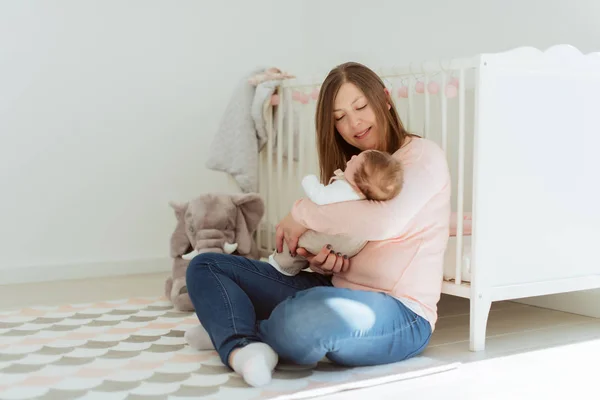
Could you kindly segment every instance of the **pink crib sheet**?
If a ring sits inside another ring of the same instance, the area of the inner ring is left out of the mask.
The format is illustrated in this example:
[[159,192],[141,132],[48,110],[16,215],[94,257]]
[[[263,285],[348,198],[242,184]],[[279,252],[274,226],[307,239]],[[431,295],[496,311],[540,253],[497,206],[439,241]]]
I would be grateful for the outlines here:
[[[471,235],[472,225],[472,216],[471,212],[463,212],[463,235]],[[450,236],[456,236],[457,230],[457,213],[455,212],[451,213],[450,227]]]

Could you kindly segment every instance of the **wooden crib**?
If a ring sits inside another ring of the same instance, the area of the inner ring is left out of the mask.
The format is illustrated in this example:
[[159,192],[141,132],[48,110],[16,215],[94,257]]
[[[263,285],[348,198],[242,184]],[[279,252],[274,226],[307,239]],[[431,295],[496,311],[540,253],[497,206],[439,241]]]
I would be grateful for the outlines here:
[[[417,63],[377,71],[388,87],[407,130],[438,142],[446,152],[453,179],[452,228],[444,265],[443,293],[470,299],[470,350],[484,350],[486,326],[491,303],[497,301],[596,288],[600,288],[600,176],[600,53],[585,55],[569,45],[559,45],[544,51],[528,47],[492,54],[479,54],[473,57]],[[273,251],[275,225],[290,209],[293,202],[303,195],[300,182],[305,173],[319,173],[314,130],[315,105],[320,82],[297,79],[283,82],[279,90],[279,103],[271,107],[268,117],[268,141],[259,155],[259,191],[265,200],[267,212],[257,233],[257,240],[264,257]]]

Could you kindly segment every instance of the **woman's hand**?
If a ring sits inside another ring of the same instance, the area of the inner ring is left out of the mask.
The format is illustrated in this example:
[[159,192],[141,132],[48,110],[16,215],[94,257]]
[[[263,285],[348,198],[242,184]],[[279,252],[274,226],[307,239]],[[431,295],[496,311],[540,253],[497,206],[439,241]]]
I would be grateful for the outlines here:
[[290,212],[288,214],[276,227],[276,249],[279,254],[283,251],[283,240],[285,240],[292,255],[295,256],[299,239],[302,234],[309,229],[295,221]]
[[344,272],[348,271],[350,264],[350,260],[345,256],[339,253],[335,253],[331,246],[328,245],[323,247],[317,255],[310,253],[303,248],[297,248],[297,254],[306,258],[309,262],[312,271],[325,275],[330,275],[334,273]]

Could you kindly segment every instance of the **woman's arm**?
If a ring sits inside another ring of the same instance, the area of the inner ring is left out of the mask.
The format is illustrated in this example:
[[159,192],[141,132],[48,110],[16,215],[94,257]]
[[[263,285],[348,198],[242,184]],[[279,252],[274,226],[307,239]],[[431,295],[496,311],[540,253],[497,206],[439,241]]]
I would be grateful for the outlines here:
[[406,180],[401,193],[394,199],[382,202],[365,200],[340,203],[320,206],[307,199],[299,199],[292,208],[291,214],[296,221],[307,228],[321,233],[332,234],[344,234],[368,241],[375,241],[391,239],[401,235],[412,218],[431,200],[449,185],[449,177],[442,171],[432,175],[427,169],[413,175],[410,179]]

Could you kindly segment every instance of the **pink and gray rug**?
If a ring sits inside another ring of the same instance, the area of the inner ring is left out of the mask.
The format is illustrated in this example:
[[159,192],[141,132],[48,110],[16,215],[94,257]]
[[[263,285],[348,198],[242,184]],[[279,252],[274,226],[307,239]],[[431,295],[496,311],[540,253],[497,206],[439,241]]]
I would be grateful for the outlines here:
[[99,303],[27,308],[19,310],[0,312],[0,399],[100,399],[105,400],[120,399],[202,399],[207,400],[236,399],[300,399],[442,372],[457,366],[421,356],[396,364],[374,367],[346,369],[324,362],[311,371],[275,371],[272,384],[263,388],[251,388],[237,375],[223,365],[214,351],[197,351],[186,345],[183,336],[186,330],[199,322],[194,314],[178,312],[163,298],[133,298]]

